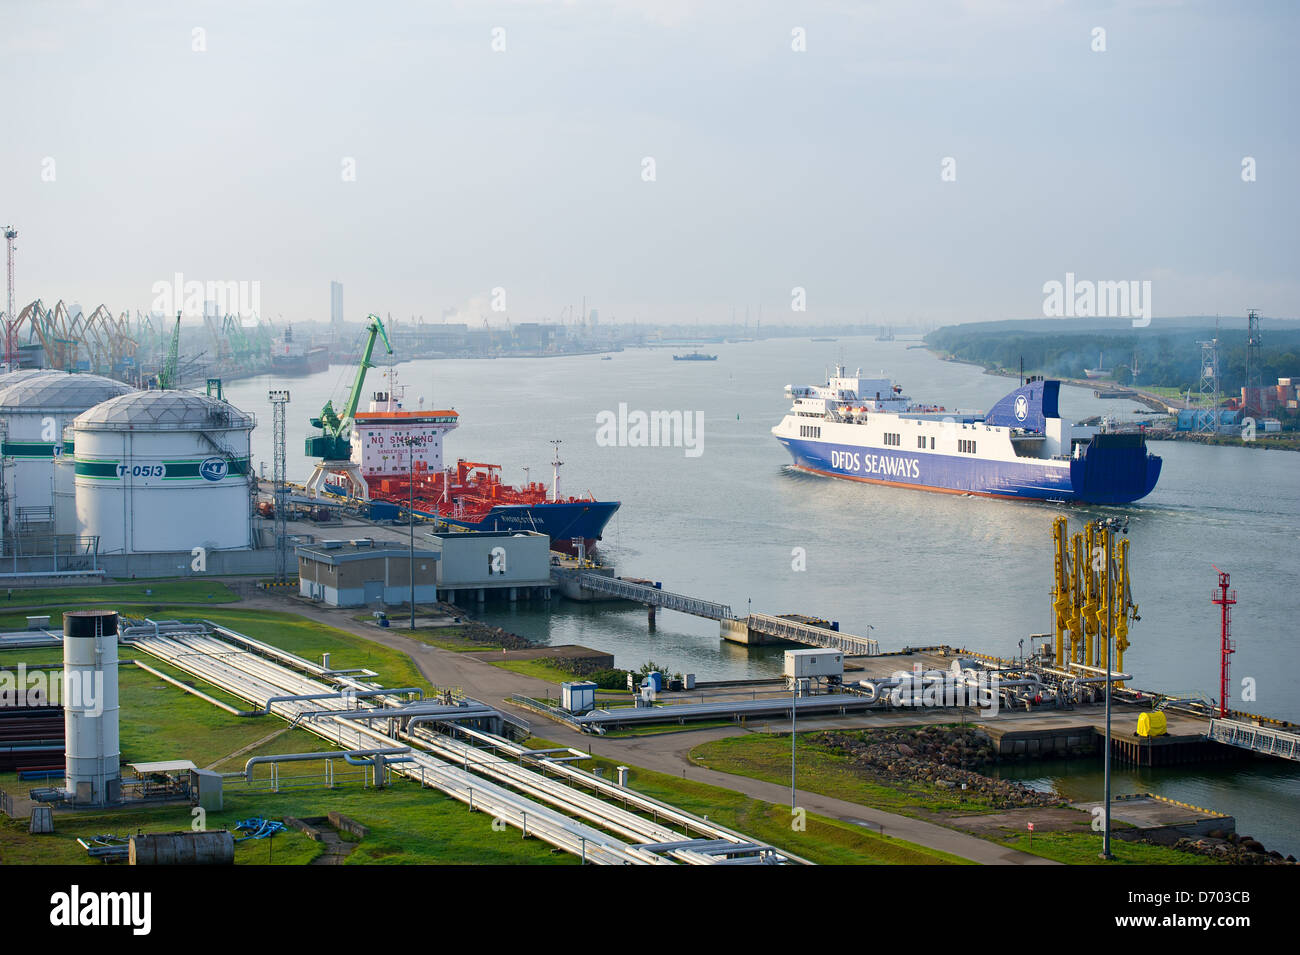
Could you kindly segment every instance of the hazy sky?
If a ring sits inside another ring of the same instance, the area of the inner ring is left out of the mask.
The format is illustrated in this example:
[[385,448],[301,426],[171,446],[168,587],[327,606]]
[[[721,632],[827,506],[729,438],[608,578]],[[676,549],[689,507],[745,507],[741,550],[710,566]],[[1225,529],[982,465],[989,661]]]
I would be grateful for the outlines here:
[[[158,280],[259,281],[263,313],[293,321],[328,318],[328,281],[342,280],[349,321],[371,311],[434,321],[449,307],[477,323],[500,286],[511,320],[553,318],[584,295],[605,321],[729,320],[733,308],[776,321],[955,321],[1042,316],[1044,283],[1054,279],[1152,280],[1154,313],[1300,315],[1298,4],[1169,2],[682,2],[671,0],[588,2],[0,2],[0,222],[19,228],[16,298],[148,309]],[[791,312],[793,287],[806,288],[807,312]],[[1243,157],[1254,157],[1257,181],[1242,181]],[[955,159],[956,181],[941,180],[944,157]],[[655,181],[644,180],[644,158],[654,158]]]

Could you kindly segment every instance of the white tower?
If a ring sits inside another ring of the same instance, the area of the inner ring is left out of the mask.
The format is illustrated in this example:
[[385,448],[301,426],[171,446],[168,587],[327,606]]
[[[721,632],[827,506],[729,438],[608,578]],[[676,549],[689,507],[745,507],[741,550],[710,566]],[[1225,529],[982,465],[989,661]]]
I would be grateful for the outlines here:
[[63,614],[64,638],[64,666],[61,698],[65,712],[66,786],[77,805],[103,805],[117,802],[121,799],[118,685],[118,614],[114,611],[73,611]]

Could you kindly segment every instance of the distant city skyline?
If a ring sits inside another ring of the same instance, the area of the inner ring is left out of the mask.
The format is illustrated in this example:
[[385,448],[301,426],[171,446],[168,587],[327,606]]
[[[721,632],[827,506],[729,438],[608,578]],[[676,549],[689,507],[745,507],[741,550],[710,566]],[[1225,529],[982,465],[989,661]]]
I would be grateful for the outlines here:
[[10,6],[0,44],[0,80],[8,91],[0,159],[0,223],[16,227],[16,306],[37,298],[121,311],[150,310],[154,285],[179,273],[202,282],[257,284],[261,314],[278,322],[330,322],[337,306],[329,283],[345,288],[348,323],[373,312],[433,322],[561,321],[586,304],[606,324],[744,321],[778,324],[929,324],[1044,317],[1049,282],[1148,283],[1151,315],[1300,316],[1296,91],[1299,12],[1291,3],[1120,2],[1107,7],[999,0],[695,4],[666,0],[389,5],[364,11],[342,4],[52,2]]

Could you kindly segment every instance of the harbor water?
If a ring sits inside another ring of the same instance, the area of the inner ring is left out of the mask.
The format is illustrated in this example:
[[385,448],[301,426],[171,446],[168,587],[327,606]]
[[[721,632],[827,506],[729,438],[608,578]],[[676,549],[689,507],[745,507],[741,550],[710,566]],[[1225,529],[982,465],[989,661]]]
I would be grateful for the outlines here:
[[[819,381],[836,361],[893,376],[913,398],[961,409],[985,409],[1016,384],[969,365],[945,362],[906,342],[852,338],[832,343],[793,339],[707,345],[717,362],[674,362],[668,349],[629,349],[602,363],[599,357],[418,361],[396,365],[408,407],[455,407],[462,425],[446,438],[447,457],[501,463],[505,480],[551,479],[549,439],[562,439],[561,489],[623,502],[605,534],[600,554],[622,574],[650,578],[670,589],[730,604],[734,611],[799,612],[837,620],[844,631],[875,637],[884,649],[945,643],[1014,657],[1029,633],[1050,632],[1051,524],[1060,506],[921,492],[796,473],[769,430],[787,410],[784,384]],[[1300,643],[1294,637],[1298,609],[1296,543],[1300,525],[1300,453],[1153,441],[1165,463],[1159,485],[1146,500],[1124,507],[1065,509],[1074,527],[1102,514],[1130,516],[1132,581],[1142,620],[1133,626],[1126,664],[1141,687],[1218,696],[1218,610],[1209,603],[1217,566],[1230,572],[1240,601],[1234,612],[1233,703],[1249,711],[1300,722]],[[597,609],[562,603],[552,611],[493,612],[489,617],[541,643],[579,643],[615,653],[619,665],[636,666],[651,658],[709,680],[779,673],[780,654],[733,650],[719,643],[716,623],[662,611],[655,633],[647,632],[644,609]],[[281,381],[266,376],[228,383],[227,394],[236,405],[261,415],[252,450],[260,467],[271,461],[268,388],[288,385],[289,478],[304,481],[311,469],[301,450],[308,423],[327,398],[344,398],[354,369],[336,365],[326,373]],[[596,439],[599,412],[617,413],[621,402],[631,411],[681,411],[702,416],[699,448],[600,446]],[[1062,414],[1076,419],[1102,413],[1132,418],[1139,404],[1094,398],[1090,389],[1062,388]],[[371,370],[366,392],[384,387],[383,368]],[[1255,701],[1241,702],[1243,678],[1254,680]]]
[[[913,399],[963,410],[985,410],[1016,384],[970,365],[941,361],[914,343],[857,337],[827,343],[794,338],[706,345],[716,362],[673,362],[670,349],[630,349],[605,362],[595,355],[541,359],[411,361],[395,366],[408,408],[455,408],[462,424],[446,440],[446,457],[500,463],[506,481],[551,480],[551,438],[562,439],[561,490],[623,502],[605,533],[600,555],[621,574],[661,581],[664,588],[727,603],[735,612],[805,613],[837,621],[844,631],[876,638],[884,650],[943,643],[1016,657],[1032,633],[1050,633],[1051,523],[1061,506],[921,492],[796,473],[769,430],[788,410],[785,384],[821,383],[835,363],[893,377]],[[1239,600],[1233,618],[1232,706],[1272,717],[1300,721],[1296,540],[1300,529],[1300,453],[1154,441],[1165,462],[1158,487],[1142,502],[1123,507],[1065,509],[1074,530],[1096,516],[1129,516],[1133,591],[1140,610],[1125,663],[1137,686],[1185,695],[1218,696],[1219,610],[1210,603],[1216,566],[1230,572]],[[551,608],[490,606],[483,618],[542,644],[574,643],[614,653],[617,665],[635,668],[650,660],[706,680],[777,675],[782,663],[778,649],[748,650],[719,641],[717,623],[662,610],[652,633],[643,608],[556,602]],[[255,459],[269,471],[271,457],[268,388],[288,386],[289,478],[303,482],[311,470],[301,451],[308,424],[327,398],[344,399],[355,369],[336,366],[302,379],[251,378],[227,384],[230,401],[261,416],[253,438]],[[674,411],[701,416],[701,440],[692,446],[634,447],[597,439],[599,413],[618,415],[621,404],[629,412]],[[1132,784],[1216,808],[1214,790],[1198,795],[1195,781],[1220,772],[1179,769],[1150,773]],[[1143,421],[1135,402],[1096,399],[1090,389],[1064,387],[1061,414],[1077,420],[1094,414]],[[1263,782],[1271,804],[1295,806],[1298,773],[1283,770]],[[1286,841],[1234,804],[1244,830],[1281,849]],[[365,393],[386,387],[383,367],[371,371]]]

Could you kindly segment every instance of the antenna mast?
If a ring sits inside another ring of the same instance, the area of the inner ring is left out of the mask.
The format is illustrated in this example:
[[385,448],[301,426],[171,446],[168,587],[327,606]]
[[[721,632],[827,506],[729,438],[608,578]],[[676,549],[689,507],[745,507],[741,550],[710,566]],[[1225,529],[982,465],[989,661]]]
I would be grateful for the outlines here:
[[5,226],[3,231],[7,246],[7,298],[5,356],[7,370],[11,371],[16,370],[15,362],[16,358],[15,354],[16,346],[15,338],[18,322],[15,310],[14,279],[14,254],[15,250],[14,241],[19,233],[11,226]]
[[1215,568],[1219,579],[1217,592],[1212,598],[1212,603],[1221,606],[1221,671],[1219,704],[1220,718],[1226,718],[1228,714],[1227,703],[1230,692],[1230,656],[1235,650],[1235,645],[1230,636],[1230,609],[1236,602],[1236,592],[1229,589],[1230,575]]
[[559,454],[559,447],[562,442],[558,439],[554,439],[549,442],[554,446],[553,465],[553,477],[552,500],[559,501],[560,497],[559,474],[559,469],[563,463],[560,459]]

